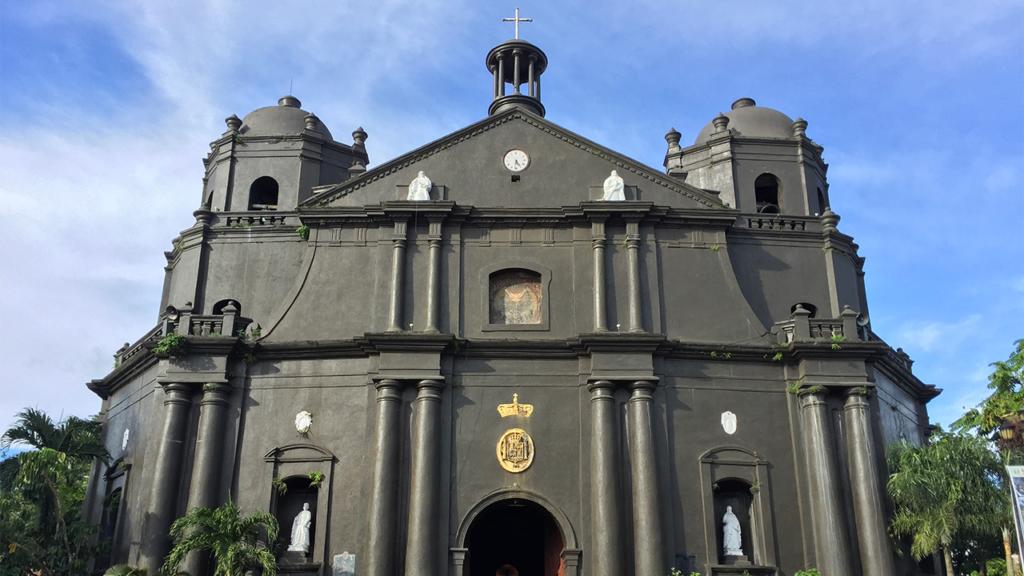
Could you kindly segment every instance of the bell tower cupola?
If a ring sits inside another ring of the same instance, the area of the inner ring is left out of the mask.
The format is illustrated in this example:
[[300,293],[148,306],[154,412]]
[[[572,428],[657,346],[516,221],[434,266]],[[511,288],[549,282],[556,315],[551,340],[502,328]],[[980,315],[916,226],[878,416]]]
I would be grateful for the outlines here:
[[524,22],[532,22],[532,19],[520,18],[517,7],[515,18],[506,18],[502,20],[515,23],[515,39],[509,40],[492,49],[487,55],[486,64],[493,77],[493,100],[489,108],[489,114],[494,115],[513,108],[522,108],[541,116],[545,116],[545,109],[541,102],[541,84],[540,79],[547,65],[547,58],[544,52],[529,42],[519,39],[519,23]]
[[679,145],[681,135],[673,129],[666,136],[668,147],[664,163],[668,174],[682,178],[689,184],[718,192],[723,203],[744,213],[814,216],[824,214],[828,205],[827,165],[822,158],[823,148],[806,136],[808,123],[800,117],[794,120],[782,112],[758,105],[752,98],[740,98],[733,103],[729,112],[720,113],[701,130],[693,145],[684,148]]

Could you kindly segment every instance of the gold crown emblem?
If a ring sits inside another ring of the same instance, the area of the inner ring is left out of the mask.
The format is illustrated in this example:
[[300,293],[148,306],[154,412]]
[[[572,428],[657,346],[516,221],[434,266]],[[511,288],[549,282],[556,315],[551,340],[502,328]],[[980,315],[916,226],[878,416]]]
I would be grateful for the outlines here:
[[513,394],[513,402],[510,404],[502,404],[497,407],[497,409],[502,418],[509,416],[517,416],[530,417],[534,409],[532,405],[518,403],[518,394]]

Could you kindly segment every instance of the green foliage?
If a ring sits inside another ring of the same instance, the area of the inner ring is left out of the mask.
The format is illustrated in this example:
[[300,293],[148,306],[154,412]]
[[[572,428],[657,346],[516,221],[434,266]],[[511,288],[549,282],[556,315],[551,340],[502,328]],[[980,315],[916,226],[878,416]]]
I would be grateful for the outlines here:
[[104,573],[104,576],[148,576],[149,572],[146,568],[127,565],[121,564],[123,565],[117,565],[110,568]]
[[[685,576],[681,571],[674,567],[672,567],[668,576]],[[691,572],[689,576],[701,576],[699,572]]]
[[70,417],[55,424],[44,412],[29,408],[18,414],[14,426],[0,436],[0,449],[8,449],[15,443],[31,446],[32,450],[7,458],[0,463],[0,575],[40,574],[46,576],[76,576],[87,573],[88,563],[106,548],[106,542],[92,543],[97,527],[82,521],[81,514],[88,474],[93,458],[109,461],[109,455],[99,439],[99,422]]
[[187,342],[187,337],[174,333],[167,335],[159,341],[158,345],[153,349],[153,353],[159,355],[180,356],[184,355]]
[[783,356],[783,355],[780,351],[773,356],[771,360],[775,362],[780,361],[782,360]]
[[831,347],[832,350],[841,350],[840,342],[846,341],[845,335],[839,334],[834,334],[830,337],[832,342]]
[[283,495],[287,493],[287,483],[282,479],[276,477],[272,479],[272,483],[277,490],[279,495]]
[[823,389],[819,386],[815,385],[807,389],[808,393],[812,395],[820,393]]
[[247,366],[251,366],[258,362],[258,358],[251,352],[247,352],[243,357],[242,360]]
[[793,576],[820,576],[819,572],[816,568],[812,568],[805,571],[804,570],[796,571]]
[[323,481],[325,477],[323,473],[318,471],[312,471],[307,474],[311,481],[309,487],[316,487],[320,485]]
[[891,474],[887,488],[897,510],[889,526],[894,535],[909,537],[911,541],[911,554],[917,561],[943,548],[948,562],[955,539],[973,535],[998,534],[1002,523],[1002,510],[1005,506],[1004,494],[995,482],[1001,477],[1002,467],[997,456],[990,450],[986,441],[978,437],[959,433],[947,433],[938,428],[928,444],[920,447],[904,442],[890,446],[887,457]]
[[995,362],[991,364],[995,369],[989,377],[988,388],[994,391],[980,404],[966,413],[952,425],[952,429],[960,431],[976,430],[979,435],[987,437],[1000,426],[1007,415],[1019,413],[1024,407],[1024,390],[1021,385],[1024,380],[1024,338],[1015,342],[1015,350],[1005,362]]
[[787,388],[787,392],[794,395],[798,394],[803,384],[803,379],[798,379],[791,384]]
[[214,576],[242,576],[248,568],[262,567],[264,576],[276,576],[276,562],[273,554],[259,540],[260,527],[266,527],[268,542],[277,540],[279,529],[276,519],[268,513],[256,511],[248,518],[243,518],[237,505],[230,500],[216,509],[197,507],[173,523],[169,534],[174,546],[166,559],[163,569],[165,573],[174,574],[190,552],[197,550],[210,550],[215,568]]
[[219,391],[222,387],[216,384],[209,383],[203,385],[202,390],[205,392],[214,392]]
[[713,251],[718,251],[720,248],[721,247],[717,244],[715,244],[710,247],[710,249]]
[[303,225],[296,228],[296,232],[302,240],[308,240],[309,238],[310,230],[309,226]]

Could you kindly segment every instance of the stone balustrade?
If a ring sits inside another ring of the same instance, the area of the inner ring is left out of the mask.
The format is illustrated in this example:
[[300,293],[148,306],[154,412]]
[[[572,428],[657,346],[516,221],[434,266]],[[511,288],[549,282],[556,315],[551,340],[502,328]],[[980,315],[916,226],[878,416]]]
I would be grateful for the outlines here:
[[859,314],[846,306],[839,318],[810,318],[811,312],[798,304],[792,314],[791,319],[775,323],[780,344],[788,344],[794,342],[828,342],[857,341],[861,340],[857,322]]

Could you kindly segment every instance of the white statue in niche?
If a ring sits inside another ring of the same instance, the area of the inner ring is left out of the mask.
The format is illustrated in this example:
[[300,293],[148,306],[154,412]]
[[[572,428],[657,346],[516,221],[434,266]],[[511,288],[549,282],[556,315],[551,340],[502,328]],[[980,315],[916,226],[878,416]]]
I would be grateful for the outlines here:
[[723,517],[723,545],[725,556],[743,556],[742,545],[742,530],[738,518],[732,511],[732,506],[727,506],[726,512]]
[[295,551],[307,553],[310,545],[310,537],[309,532],[312,518],[308,503],[304,503],[302,511],[295,517],[292,527],[290,544],[287,551]]
[[603,188],[603,194],[602,201],[625,201],[624,188],[624,180],[619,176],[615,170],[612,170],[610,176],[604,181]]
[[407,200],[412,201],[430,201],[430,192],[432,188],[432,181],[425,175],[423,171],[419,171],[417,177],[410,183],[408,191]]

